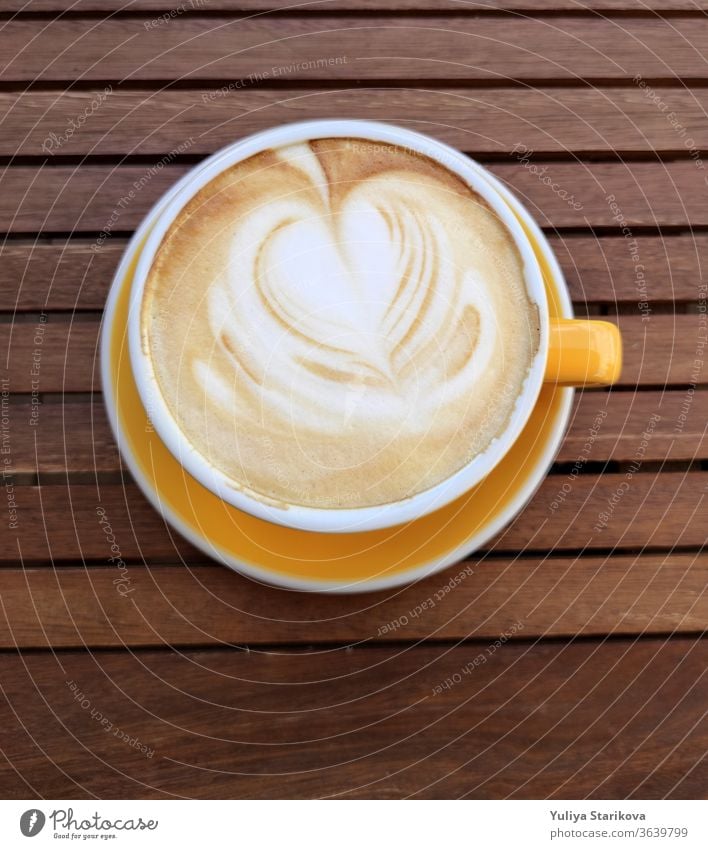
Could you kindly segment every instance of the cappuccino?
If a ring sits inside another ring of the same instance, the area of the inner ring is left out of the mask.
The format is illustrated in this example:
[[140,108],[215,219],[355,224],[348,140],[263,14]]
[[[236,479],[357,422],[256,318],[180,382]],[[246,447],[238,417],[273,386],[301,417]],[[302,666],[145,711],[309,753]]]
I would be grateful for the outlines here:
[[191,448],[228,478],[232,486],[264,502],[326,508],[368,507],[404,500],[449,478],[491,444],[506,428],[539,345],[539,314],[527,291],[522,260],[512,236],[492,208],[459,177],[438,162],[406,148],[354,138],[322,138],[262,152],[223,171],[196,194],[177,216],[161,243],[146,282],[141,310],[141,336],[160,394]]

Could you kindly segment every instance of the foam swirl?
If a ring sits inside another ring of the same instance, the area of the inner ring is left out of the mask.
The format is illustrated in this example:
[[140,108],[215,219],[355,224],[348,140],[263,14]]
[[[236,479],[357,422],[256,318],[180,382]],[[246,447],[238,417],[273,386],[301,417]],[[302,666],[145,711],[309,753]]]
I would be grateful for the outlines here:
[[[186,434],[201,453],[240,485],[272,498],[316,506],[363,506],[399,499],[430,487],[462,466],[500,431],[509,415],[537,342],[537,317],[525,294],[520,259],[511,239],[488,206],[453,175],[432,161],[393,147],[331,138],[271,151],[232,168],[211,183],[195,198],[167,235],[150,276],[144,326],[160,388]],[[174,327],[187,324],[186,338],[175,341]]]

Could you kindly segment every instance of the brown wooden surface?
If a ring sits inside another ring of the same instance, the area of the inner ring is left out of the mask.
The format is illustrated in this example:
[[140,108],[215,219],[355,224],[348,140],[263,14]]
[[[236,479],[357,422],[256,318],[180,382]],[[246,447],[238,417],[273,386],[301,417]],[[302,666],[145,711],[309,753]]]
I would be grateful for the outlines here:
[[[708,613],[708,599],[703,591],[706,554],[657,555],[576,557],[540,556],[470,558],[451,574],[462,576],[456,591],[434,601],[449,577],[436,575],[397,593],[379,593],[369,596],[319,597],[264,587],[214,566],[178,568],[174,565],[130,568],[126,595],[116,592],[117,569],[107,566],[9,570],[3,573],[5,615],[0,623],[0,648],[63,648],[140,646],[347,643],[360,645],[377,641],[495,639],[521,621],[524,638],[639,634],[702,633]],[[427,616],[414,616],[410,613],[431,598],[434,603]]]
[[[652,87],[665,109],[647,109],[647,90],[631,84],[617,88],[527,88],[522,98],[515,87],[486,89],[472,86],[449,88],[422,84],[343,87],[339,82],[326,89],[295,85],[275,90],[265,83],[223,91],[219,87],[194,89],[148,88],[95,87],[45,92],[17,90],[0,93],[0,106],[13,120],[0,125],[0,155],[161,155],[177,146],[177,140],[192,139],[188,149],[191,154],[211,153],[245,133],[255,132],[281,122],[339,116],[391,121],[424,132],[433,123],[436,136],[447,143],[478,156],[507,155],[521,142],[538,154],[560,155],[635,153],[654,156],[682,153],[682,144],[666,115],[671,110],[681,115],[681,122],[699,150],[708,147],[708,129],[704,120],[708,98],[707,89],[683,89],[664,85]],[[89,110],[92,114],[79,131],[63,138],[73,119]],[[100,110],[91,105],[103,101]],[[152,131],[144,133],[146,123]]]
[[[309,11],[360,10],[370,11],[391,10],[436,11],[446,10],[459,13],[468,10],[475,12],[483,11],[526,10],[531,12],[565,10],[610,10],[643,12],[647,10],[678,11],[695,11],[706,8],[705,0],[384,0],[285,0],[208,0],[208,7],[205,0],[201,9],[212,11],[260,12],[269,11],[292,11],[303,14]],[[0,0],[0,12],[21,11],[85,12],[89,11],[133,13],[137,12],[166,14],[178,6],[168,8],[164,0],[30,0]],[[194,8],[199,8],[198,1],[194,0]]]
[[[703,795],[708,777],[702,756],[705,689],[702,683],[708,656],[705,641],[688,638],[506,644],[449,690],[434,691],[487,651],[489,642],[460,645],[339,648],[245,650],[39,653],[0,655],[5,704],[0,709],[0,737],[5,755],[18,771],[6,785],[6,796],[98,796],[313,797],[492,797],[694,798]],[[144,747],[144,753],[104,729],[101,717]],[[84,699],[77,702],[71,684]]]
[[[9,797],[426,797],[687,798],[705,795],[707,578],[708,472],[706,337],[708,30],[704,0],[322,0],[212,0],[202,9],[159,19],[176,7],[159,0],[0,0],[0,347],[2,484],[17,519],[3,508],[0,558],[0,794]],[[464,562],[405,589],[347,597],[289,592],[259,585],[208,560],[167,526],[130,480],[107,425],[98,380],[97,340],[108,287],[130,234],[160,195],[201,158],[245,134],[288,121],[337,116],[384,119],[432,134],[483,162],[524,200],[548,235],[565,274],[577,312],[618,321],[625,341],[625,368],[617,390],[580,393],[551,473],[516,520]],[[116,590],[117,572],[95,514],[105,508],[130,575],[130,595]],[[104,729],[97,715],[140,744],[132,747]],[[542,180],[544,174],[578,201],[575,209]],[[422,610],[450,580],[456,587]],[[610,504],[612,513],[603,531],[595,526]],[[119,208],[119,203],[141,179],[146,184]],[[98,238],[118,208],[109,238]],[[29,373],[39,350],[39,383]]]
[[[260,74],[286,79],[352,80],[357,79],[511,80],[628,80],[638,74],[645,78],[705,79],[708,75],[708,22],[702,14],[666,21],[660,16],[614,19],[610,16],[472,16],[453,13],[421,17],[405,12],[373,19],[365,13],[340,17],[324,11],[302,16],[211,16],[203,20],[193,15],[176,16],[168,25],[146,28],[144,17],[111,17],[84,28],[60,17],[39,28],[34,20],[12,19],[0,30],[0,54],[9,58],[0,72],[0,81],[180,80],[237,80]],[[339,58],[345,60],[317,68],[306,63]]]

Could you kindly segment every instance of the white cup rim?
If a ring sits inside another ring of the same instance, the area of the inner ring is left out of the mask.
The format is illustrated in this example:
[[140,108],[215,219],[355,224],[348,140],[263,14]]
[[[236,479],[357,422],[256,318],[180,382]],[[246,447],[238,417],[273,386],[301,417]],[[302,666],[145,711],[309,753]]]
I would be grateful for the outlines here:
[[[448,504],[482,481],[502,459],[521,433],[536,403],[542,385],[548,351],[548,303],[542,273],[532,246],[519,220],[479,165],[451,147],[420,133],[388,124],[359,119],[325,119],[288,124],[251,135],[219,151],[187,174],[171,192],[171,198],[151,230],[140,253],[130,293],[128,338],[131,366],[140,397],[160,438],[189,474],[227,503],[267,521],[303,530],[330,533],[347,533],[382,529],[415,520]],[[538,350],[532,361],[506,428],[485,450],[452,475],[437,485],[399,502],[362,508],[316,508],[294,504],[279,506],[234,486],[234,482],[206,460],[191,444],[178,425],[160,391],[150,358],[142,343],[141,308],[146,281],[158,249],[165,235],[188,201],[223,170],[263,150],[313,138],[350,137],[406,146],[439,162],[459,176],[488,203],[510,233],[522,258],[526,289],[539,314],[540,336]]]

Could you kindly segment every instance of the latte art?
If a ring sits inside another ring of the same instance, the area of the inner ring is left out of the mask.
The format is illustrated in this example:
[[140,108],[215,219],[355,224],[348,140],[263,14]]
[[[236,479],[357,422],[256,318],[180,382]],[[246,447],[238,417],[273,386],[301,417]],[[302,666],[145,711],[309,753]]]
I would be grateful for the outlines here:
[[[195,376],[212,403],[234,417],[244,399],[233,393],[223,379],[236,375],[263,418],[280,429],[307,429],[311,436],[339,436],[344,426],[357,431],[395,422],[404,430],[417,429],[450,397],[468,392],[486,369],[494,352],[494,317],[482,280],[460,281],[447,234],[439,219],[420,208],[420,184],[411,185],[390,174],[374,177],[352,188],[334,210],[316,157],[305,148],[286,152],[304,165],[302,197],[283,198],[256,211],[233,233],[228,272],[215,279],[207,295],[212,346],[194,364]],[[218,344],[227,361],[228,372],[210,355],[213,344]],[[428,367],[431,358],[441,358],[446,364],[442,371]],[[246,287],[241,270],[250,270]]]
[[397,147],[352,139],[321,139],[261,153],[225,171],[202,189],[177,218],[164,239],[148,278],[142,316],[143,340],[151,358],[159,389],[178,425],[196,451],[240,488],[267,500],[318,507],[359,507],[398,501],[436,485],[466,464],[505,428],[539,342],[538,316],[526,293],[521,260],[511,236],[487,204],[458,178],[434,161]]

